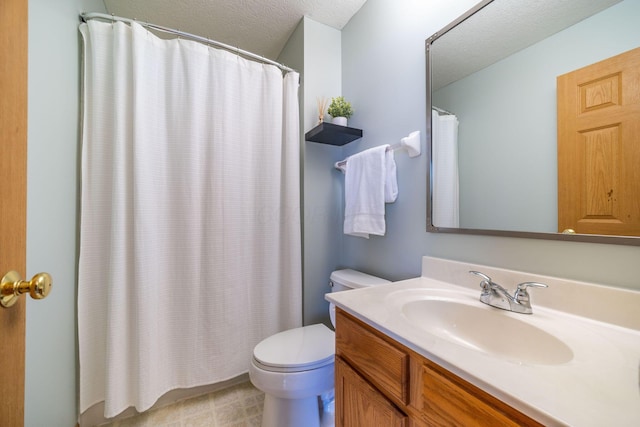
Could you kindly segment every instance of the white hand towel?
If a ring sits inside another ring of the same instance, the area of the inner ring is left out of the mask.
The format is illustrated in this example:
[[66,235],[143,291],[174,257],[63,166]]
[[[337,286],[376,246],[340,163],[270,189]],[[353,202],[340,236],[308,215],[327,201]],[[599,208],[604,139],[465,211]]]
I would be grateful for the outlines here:
[[398,193],[396,165],[394,157],[394,150],[385,150],[385,164],[386,168],[385,175],[385,203],[392,203],[396,201]]
[[347,166],[345,174],[345,210],[344,233],[350,235],[367,238],[371,234],[383,236],[386,230],[384,205],[388,195],[394,201],[397,195],[397,184],[395,170],[395,163],[392,152],[386,153],[388,145],[383,145],[363,151],[347,158]]

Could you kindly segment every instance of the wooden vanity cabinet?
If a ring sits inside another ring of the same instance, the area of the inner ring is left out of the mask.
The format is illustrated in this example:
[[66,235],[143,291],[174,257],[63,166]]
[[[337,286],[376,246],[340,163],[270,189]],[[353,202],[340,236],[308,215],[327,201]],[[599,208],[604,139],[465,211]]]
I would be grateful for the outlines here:
[[336,427],[390,427],[463,426],[536,426],[542,425],[496,398],[381,333],[341,310],[337,308],[336,323],[336,361],[335,365],[336,413]]

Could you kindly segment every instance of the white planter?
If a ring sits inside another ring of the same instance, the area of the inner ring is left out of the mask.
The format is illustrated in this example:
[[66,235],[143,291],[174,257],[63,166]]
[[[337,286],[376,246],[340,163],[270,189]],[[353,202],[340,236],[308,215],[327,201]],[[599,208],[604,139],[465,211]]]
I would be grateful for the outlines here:
[[347,126],[347,118],[345,117],[333,117],[332,119],[332,123],[337,125],[346,126]]

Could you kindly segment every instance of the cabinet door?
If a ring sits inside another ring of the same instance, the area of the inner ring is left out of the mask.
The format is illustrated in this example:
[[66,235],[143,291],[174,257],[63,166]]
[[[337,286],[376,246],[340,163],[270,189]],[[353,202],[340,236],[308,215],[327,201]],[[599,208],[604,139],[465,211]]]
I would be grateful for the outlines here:
[[400,411],[389,401],[358,374],[343,360],[337,357],[335,364],[335,371],[336,379],[335,383],[336,395],[336,427],[407,427],[407,416]]
[[510,427],[542,427],[541,425],[503,402],[458,377],[432,362],[425,359],[423,369],[423,397],[422,420],[429,426],[439,426]]

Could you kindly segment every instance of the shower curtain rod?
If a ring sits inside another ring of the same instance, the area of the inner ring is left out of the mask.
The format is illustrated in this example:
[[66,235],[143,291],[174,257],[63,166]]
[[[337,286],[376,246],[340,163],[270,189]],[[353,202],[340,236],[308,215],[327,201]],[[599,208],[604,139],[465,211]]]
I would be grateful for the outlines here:
[[455,114],[444,109],[434,106],[432,106],[432,109],[439,113],[441,113],[447,115],[455,115]]
[[196,35],[184,32],[171,28],[127,18],[100,13],[93,12],[91,13],[81,13],[80,17],[83,22],[93,19],[98,19],[108,21],[120,21],[130,24],[134,22],[144,27],[162,32],[179,36],[203,43],[208,45],[212,45],[261,62],[276,66],[284,71],[290,72],[295,70],[277,62],[251,52],[228,45],[224,43],[220,42]]

